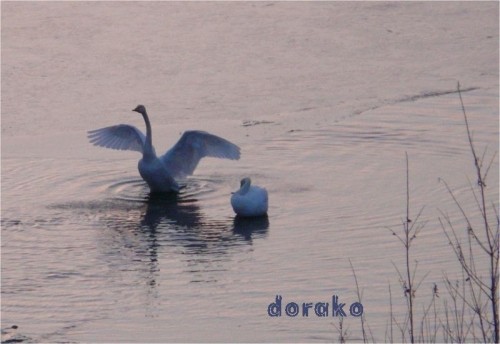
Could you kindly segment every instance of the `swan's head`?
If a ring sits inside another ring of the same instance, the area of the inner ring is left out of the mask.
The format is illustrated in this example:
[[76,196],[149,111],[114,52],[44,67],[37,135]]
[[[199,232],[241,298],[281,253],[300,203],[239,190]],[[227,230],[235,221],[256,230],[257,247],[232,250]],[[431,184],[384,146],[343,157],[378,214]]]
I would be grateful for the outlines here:
[[241,179],[240,184],[240,188],[243,188],[246,184],[250,185],[251,183],[251,179],[248,177],[244,177],[246,178]]
[[240,180],[240,189],[236,192],[241,195],[245,195],[248,191],[250,187],[251,183],[251,179],[247,177],[244,178]]
[[146,111],[145,106],[143,105],[138,105],[135,109],[131,110],[142,114],[144,114]]

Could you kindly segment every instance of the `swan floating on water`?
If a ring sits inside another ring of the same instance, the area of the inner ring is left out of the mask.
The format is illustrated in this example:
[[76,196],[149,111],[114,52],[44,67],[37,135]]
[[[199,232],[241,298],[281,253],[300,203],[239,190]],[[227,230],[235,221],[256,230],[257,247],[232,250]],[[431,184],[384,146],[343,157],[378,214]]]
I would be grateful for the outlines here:
[[231,199],[231,204],[235,213],[239,216],[246,217],[253,217],[266,215],[268,208],[268,194],[266,189],[256,186],[251,185],[251,179],[247,177],[242,179],[240,183],[240,189],[232,194]]
[[138,169],[141,176],[146,182],[152,192],[178,192],[180,188],[175,178],[183,178],[192,174],[202,157],[212,157],[236,160],[240,159],[240,148],[231,142],[212,134],[202,131],[186,131],[175,145],[163,155],[158,158],[152,143],[152,128],[144,105],[138,105],[133,111],[140,113],[144,119],[146,127],[146,136],[134,126],[123,124],[116,125],[94,130],[88,132],[89,141],[94,145],[113,149],[139,151],[143,156],[138,165]]

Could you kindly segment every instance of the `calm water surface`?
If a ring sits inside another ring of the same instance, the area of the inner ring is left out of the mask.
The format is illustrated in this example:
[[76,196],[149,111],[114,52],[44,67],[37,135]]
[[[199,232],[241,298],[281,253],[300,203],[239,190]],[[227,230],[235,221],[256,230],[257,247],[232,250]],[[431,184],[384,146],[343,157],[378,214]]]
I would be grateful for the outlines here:
[[[240,162],[204,159],[178,196],[151,197],[137,170],[138,154],[96,148],[86,142],[85,131],[120,122],[144,127],[137,115],[129,111],[140,101],[130,101],[124,108],[95,109],[90,96],[86,105],[89,115],[62,115],[62,110],[42,111],[44,117],[23,102],[24,113],[13,110],[14,93],[6,91],[7,106],[2,105],[2,326],[19,325],[17,338],[28,341],[66,342],[269,341],[335,341],[338,337],[336,318],[268,317],[267,308],[279,293],[285,302],[331,302],[332,294],[348,305],[358,300],[349,259],[355,268],[363,296],[364,312],[374,338],[383,341],[389,316],[388,285],[392,287],[394,310],[404,315],[404,301],[394,266],[402,267],[404,252],[402,245],[387,229],[401,230],[405,211],[405,151],[409,155],[412,217],[425,205],[422,218],[426,225],[415,242],[412,256],[419,264],[417,275],[429,274],[421,285],[420,302],[428,301],[434,282],[441,286],[444,298],[443,271],[457,277],[457,264],[438,223],[439,210],[461,223],[459,213],[440,179],[446,180],[474,219],[478,214],[467,178],[474,182],[473,168],[457,93],[455,81],[447,80],[443,94],[432,94],[420,86],[421,81],[415,81],[415,93],[403,94],[396,92],[373,100],[366,90],[360,99],[353,95],[347,98],[348,107],[314,98],[291,109],[279,102],[261,103],[253,115],[222,111],[212,98],[190,93],[191,99],[198,99],[193,109],[180,110],[186,117],[162,109],[153,102],[162,89],[155,85],[145,98],[152,102],[153,141],[159,153],[174,143],[184,129],[204,129],[228,138],[243,149]],[[463,95],[478,149],[489,148],[487,156],[498,148],[498,85],[476,82]],[[269,190],[270,206],[268,219],[236,220],[228,201],[244,175]],[[489,176],[488,190],[491,201],[498,201],[498,162],[493,163]],[[53,14],[63,22],[79,11],[93,11],[86,3],[75,9],[69,3]],[[249,105],[255,109],[259,92],[270,92],[248,76]],[[243,101],[222,87],[224,79],[212,85],[214,92],[229,92],[227,102],[229,107],[245,106]],[[344,324],[349,327],[351,341],[360,340],[359,318],[347,317]],[[52,86],[52,99],[70,113],[73,105],[56,97],[61,86]],[[24,89],[7,75],[12,84],[2,84],[2,90],[11,86],[36,98],[35,86]],[[198,14],[204,21],[221,10],[206,5],[210,11]],[[302,91],[291,87],[285,90],[295,102]],[[114,83],[121,81],[117,68],[108,75]],[[81,67],[67,64],[71,74],[77,77]],[[194,12],[172,5],[183,17]],[[58,28],[44,27],[50,38]],[[102,105],[106,95],[96,96],[96,102]],[[303,38],[300,32],[290,32],[289,37]],[[319,79],[320,74],[310,62],[309,67]],[[36,20],[51,17],[43,11]],[[94,47],[106,51],[111,48],[105,45]],[[22,29],[9,25],[10,33]],[[205,109],[197,119],[196,109]],[[23,7],[23,14],[35,9]],[[9,42],[8,47],[22,56]],[[165,48],[156,46],[157,55]]]

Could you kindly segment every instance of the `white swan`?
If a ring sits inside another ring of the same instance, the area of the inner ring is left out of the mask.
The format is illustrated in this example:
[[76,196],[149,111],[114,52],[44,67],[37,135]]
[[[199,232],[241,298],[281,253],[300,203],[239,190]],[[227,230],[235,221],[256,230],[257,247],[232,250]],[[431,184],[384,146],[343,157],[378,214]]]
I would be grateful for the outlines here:
[[268,194],[266,189],[256,186],[251,185],[251,179],[247,177],[242,179],[240,183],[240,189],[232,194],[231,199],[231,204],[235,213],[240,216],[245,217],[263,216],[267,214],[268,206]]
[[133,110],[143,115],[146,126],[146,137],[140,130],[133,126],[124,124],[117,125],[94,130],[88,132],[89,141],[94,145],[119,150],[132,150],[141,152],[143,156],[138,165],[138,169],[141,176],[146,182],[152,192],[178,192],[180,188],[175,179],[184,177],[192,174],[201,158],[208,157],[224,158],[238,160],[240,156],[240,148],[227,140],[203,131],[186,131],[175,145],[163,155],[157,158],[152,142],[152,134],[151,125],[144,105],[139,105]]

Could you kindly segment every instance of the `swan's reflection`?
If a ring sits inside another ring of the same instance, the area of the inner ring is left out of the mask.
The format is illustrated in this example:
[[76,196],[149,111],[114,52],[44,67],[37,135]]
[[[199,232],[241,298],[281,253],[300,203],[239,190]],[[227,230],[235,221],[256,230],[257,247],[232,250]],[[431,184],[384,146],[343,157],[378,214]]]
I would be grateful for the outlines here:
[[196,204],[196,200],[182,200],[178,194],[170,193],[166,194],[149,194],[145,201],[147,206],[139,227],[146,228],[152,231],[156,230],[159,225],[175,225],[179,227],[186,227],[193,228],[198,226],[203,222],[201,213],[198,205]]
[[[119,255],[128,260],[131,265],[141,261],[141,266],[133,268],[146,272],[141,278],[146,279],[149,286],[154,288],[157,284],[160,263],[163,258],[169,260],[179,260],[185,262],[185,272],[189,274],[191,282],[214,282],[217,277],[211,276],[211,272],[225,270],[225,264],[236,254],[245,252],[245,246],[252,245],[255,239],[266,237],[270,221],[266,218],[246,219],[227,217],[215,219],[203,212],[197,200],[181,193],[180,195],[172,194],[150,194],[141,202],[125,202],[122,207],[116,205],[105,216],[106,225],[114,234],[107,238],[113,241],[107,245],[113,249],[110,255]],[[120,264],[128,263],[121,260]],[[118,246],[120,252],[115,252]]]
[[[135,230],[140,232],[148,241],[152,240],[168,246],[184,247],[183,253],[194,254],[211,254],[216,256],[228,253],[234,247],[239,246],[243,243],[251,244],[253,239],[265,237],[269,226],[269,221],[267,217],[254,218],[248,219],[239,217],[216,219],[211,218],[201,211],[196,199],[185,198],[176,194],[150,194],[145,200],[145,211],[137,225]],[[118,226],[124,225],[120,220]]]
[[265,237],[267,233],[269,226],[269,220],[267,215],[259,217],[248,218],[237,216],[234,217],[233,224],[233,233],[236,235],[240,235],[245,241],[252,242],[252,238]]

